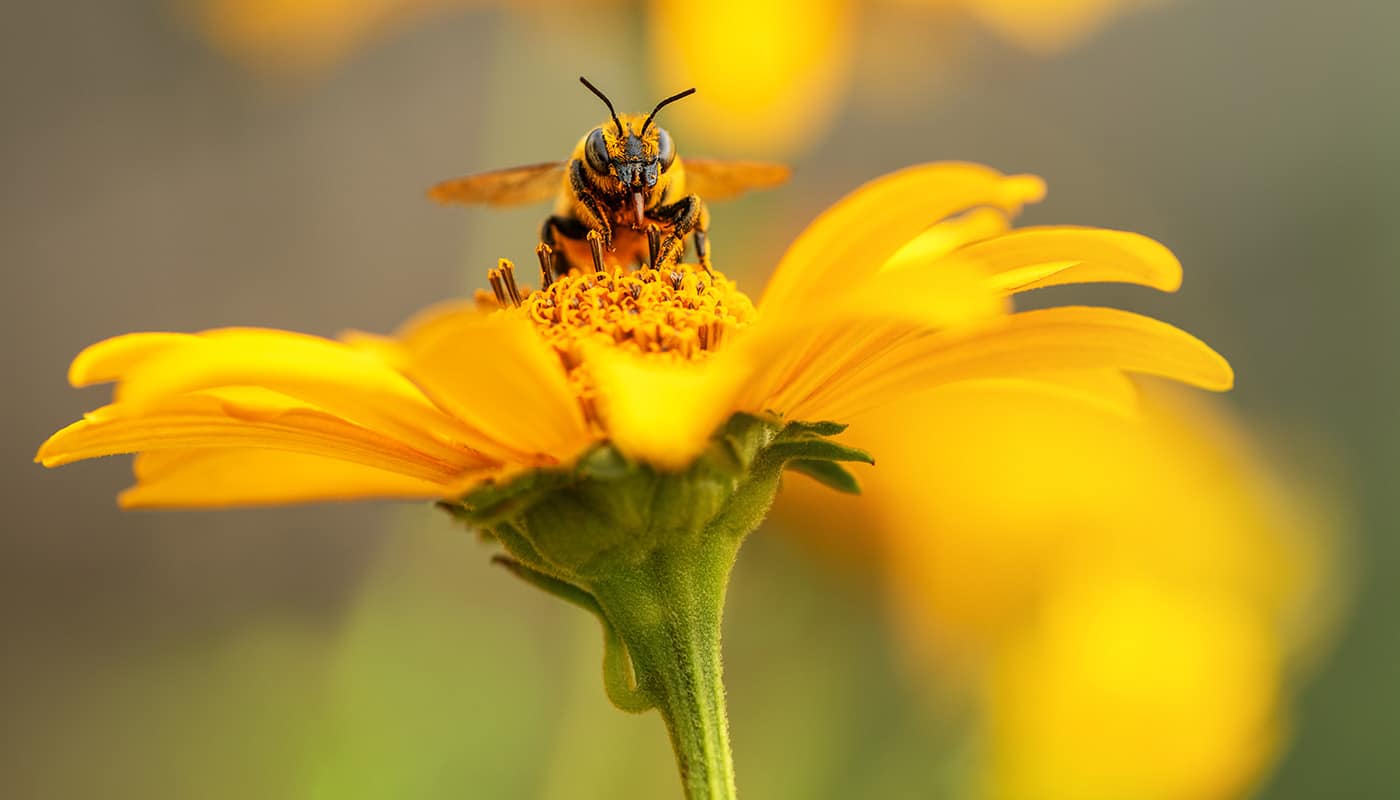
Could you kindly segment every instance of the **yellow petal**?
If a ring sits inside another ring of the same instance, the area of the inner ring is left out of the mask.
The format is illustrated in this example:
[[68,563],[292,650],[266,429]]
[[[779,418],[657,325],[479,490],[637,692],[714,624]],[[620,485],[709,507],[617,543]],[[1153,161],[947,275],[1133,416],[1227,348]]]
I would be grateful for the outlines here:
[[[1025,396],[1027,403],[1052,401],[1061,406],[1066,401],[1109,414],[1128,421],[1136,421],[1142,413],[1142,392],[1133,378],[1115,369],[1052,370],[1037,374],[1031,373],[1010,377],[978,379],[958,382],[958,386],[990,393],[1015,392]],[[947,386],[934,387],[933,391],[947,391]]]
[[815,395],[821,394],[827,385],[861,362],[881,357],[920,333],[906,325],[858,319],[813,326],[758,330],[753,337],[742,340],[720,357],[726,360],[742,357],[744,362],[755,365],[735,401],[736,408],[754,413],[769,412],[801,419],[814,419],[799,414],[801,408]]
[[879,178],[857,189],[819,216],[796,240],[779,263],[762,299],[761,308],[769,314],[797,306],[803,299],[856,285],[877,272],[891,257],[929,227],[954,214],[982,207],[996,208],[1008,214],[1016,214],[1024,203],[1038,201],[1044,194],[1044,182],[1031,175],[1007,176],[982,165],[956,162],[940,162],[907,168]]
[[339,340],[358,350],[369,353],[397,369],[403,369],[408,360],[405,355],[419,349],[426,343],[434,341],[444,329],[475,319],[484,319],[487,314],[480,310],[474,300],[455,299],[435,304],[416,313],[390,336],[355,330],[344,331],[338,336]]
[[641,356],[602,345],[588,349],[585,360],[597,388],[597,408],[612,443],[628,456],[664,469],[684,469],[704,450],[712,433],[734,412],[734,397],[747,372],[736,357],[711,359],[708,363],[668,362],[655,357]]
[[422,344],[433,340],[444,330],[468,320],[484,318],[487,314],[480,310],[475,300],[469,299],[455,299],[436,303],[419,311],[396,329],[392,338],[398,341],[406,349],[413,350]]
[[135,458],[135,467],[138,483],[119,495],[118,502],[124,508],[208,508],[383,498],[426,499],[450,496],[443,483],[342,460],[303,453],[239,448],[214,448],[143,452]]
[[746,362],[754,366],[753,374],[745,382],[738,401],[740,409],[792,414],[829,382],[898,346],[902,342],[933,330],[971,326],[1010,312],[1008,301],[989,286],[983,273],[966,265],[953,264],[918,276],[899,271],[879,273],[851,290],[818,305],[805,307],[805,314],[768,319],[739,339],[731,350],[743,351]]
[[565,370],[555,352],[539,338],[531,322],[508,314],[483,315],[450,315],[413,340],[412,348],[402,351],[403,369],[442,408],[536,464],[556,463],[579,454],[593,439],[575,395],[567,381]]
[[1083,227],[1057,226],[1024,228],[968,245],[949,254],[945,260],[971,263],[984,271],[998,291],[1011,293],[1049,286],[1077,283],[1112,282],[1139,284],[1165,291],[1174,291],[1179,288],[1182,276],[1181,264],[1167,248],[1154,240],[1136,233]]
[[919,271],[883,271],[823,300],[820,305],[801,308],[801,325],[823,326],[842,319],[857,318],[905,322],[932,329],[953,328],[1009,313],[1011,307],[1004,295],[988,282],[984,273],[970,264],[953,262],[950,258],[936,269]]
[[355,424],[397,438],[432,456],[449,460],[463,447],[492,449],[492,442],[435,407],[416,386],[378,357],[343,344],[313,336],[267,329],[232,328],[208,331],[194,335],[156,333],[130,334],[95,344],[78,356],[70,372],[77,386],[97,381],[119,380],[114,398],[120,403],[147,404],[190,392],[233,386],[258,386],[268,388]]
[[792,411],[803,418],[843,419],[904,394],[955,381],[1043,374],[1049,370],[1113,369],[1161,376],[1220,392],[1233,386],[1233,374],[1227,362],[1201,341],[1168,324],[1146,317],[1114,309],[1087,307],[1061,307],[1014,314],[976,329],[949,331],[922,336],[852,368],[814,394],[801,409]]
[[1135,381],[1127,375],[1115,369],[1083,369],[1074,370],[1050,371],[1042,374],[1025,376],[1025,380],[1036,387],[1126,418],[1136,418],[1141,410],[1141,393]]
[[[359,393],[369,393],[426,405],[425,398],[410,381],[377,361],[338,342],[311,335],[271,329],[227,328],[204,331],[197,335],[133,334],[128,336],[154,336],[167,345],[159,349],[152,345],[126,345],[107,352],[104,346],[116,345],[115,339],[89,348],[100,352],[79,354],[91,358],[90,370],[109,374],[115,372],[112,355],[125,357],[116,398],[124,401],[168,396],[210,385],[262,385],[264,376],[300,375],[303,379],[335,384]],[[138,360],[130,357],[132,351],[145,348],[147,356]]]
[[279,450],[344,460],[423,479],[445,482],[463,471],[492,463],[474,454],[461,453],[453,463],[439,460],[379,433],[356,426],[320,411],[293,404],[262,389],[223,394],[201,393],[141,403],[118,403],[100,408],[51,436],[35,457],[48,468],[99,456],[150,451],[229,447]]
[[923,329],[941,329],[965,326],[1010,313],[1011,306],[1007,298],[988,283],[984,272],[970,264],[951,261],[937,270],[926,270],[919,274],[906,270],[881,271],[858,282],[833,290],[830,295],[763,318],[753,330],[761,336],[772,336],[781,331],[816,330],[847,325],[898,323]]
[[126,334],[103,340],[87,347],[75,357],[69,368],[68,379],[71,385],[79,388],[96,384],[116,381],[133,368],[167,350],[197,342],[198,337],[192,334],[152,332]]
[[895,271],[912,267],[926,267],[959,248],[1006,232],[1011,225],[1007,214],[998,210],[983,208],[974,210],[937,224],[920,234],[900,249],[881,267],[881,271]]

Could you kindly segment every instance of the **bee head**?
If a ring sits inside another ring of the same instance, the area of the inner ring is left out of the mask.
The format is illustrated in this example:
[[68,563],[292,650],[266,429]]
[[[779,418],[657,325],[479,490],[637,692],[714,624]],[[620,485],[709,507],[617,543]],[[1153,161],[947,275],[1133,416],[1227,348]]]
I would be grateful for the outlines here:
[[664,99],[638,124],[641,115],[626,115],[626,123],[616,112],[610,100],[582,76],[579,80],[606,104],[610,112],[612,125],[605,124],[588,133],[584,145],[585,163],[594,176],[614,179],[624,192],[645,191],[655,187],[661,174],[670,168],[675,159],[675,150],[671,135],[664,129],[652,123],[660,108],[696,92],[694,87]]

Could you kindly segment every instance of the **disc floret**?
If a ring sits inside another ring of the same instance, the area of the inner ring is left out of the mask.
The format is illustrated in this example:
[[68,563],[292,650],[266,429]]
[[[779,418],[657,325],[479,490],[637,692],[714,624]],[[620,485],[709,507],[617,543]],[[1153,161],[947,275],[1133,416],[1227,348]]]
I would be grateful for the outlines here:
[[588,343],[606,344],[639,353],[683,360],[703,360],[717,349],[728,335],[751,324],[756,314],[752,302],[725,275],[690,264],[676,264],[657,269],[646,267],[630,271],[616,268],[601,272],[574,271],[525,297],[520,307],[572,372],[583,362],[581,350]]

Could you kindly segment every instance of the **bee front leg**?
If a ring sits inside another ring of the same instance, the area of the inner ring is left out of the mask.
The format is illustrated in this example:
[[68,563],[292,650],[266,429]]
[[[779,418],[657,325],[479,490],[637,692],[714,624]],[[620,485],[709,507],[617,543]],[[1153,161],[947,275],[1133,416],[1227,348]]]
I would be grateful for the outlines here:
[[579,221],[591,229],[598,232],[601,237],[604,249],[612,250],[613,235],[611,225],[600,201],[594,194],[584,172],[585,167],[581,160],[576,159],[570,163],[569,172],[570,184],[578,203],[574,212]]
[[709,214],[707,206],[701,203],[700,216],[694,231],[693,235],[698,261],[701,267],[708,273],[712,273],[711,266],[709,244],[707,234],[709,223]]
[[692,194],[682,198],[674,203],[659,207],[654,215],[668,225],[671,229],[662,242],[657,260],[661,264],[678,261],[683,254],[685,238],[697,230],[701,230],[702,238],[696,242],[703,241],[703,223],[708,221],[708,211],[702,200],[696,195]]

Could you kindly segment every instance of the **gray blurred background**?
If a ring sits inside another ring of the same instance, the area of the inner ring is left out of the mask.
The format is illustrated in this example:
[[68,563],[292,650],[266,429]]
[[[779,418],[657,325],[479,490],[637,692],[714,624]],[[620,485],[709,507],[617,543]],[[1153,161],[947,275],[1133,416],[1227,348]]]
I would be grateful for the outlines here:
[[[0,578],[0,793],[7,797],[566,797],[559,776],[595,773],[600,797],[625,795],[628,768],[670,769],[656,721],[610,713],[597,683],[595,623],[532,593],[486,565],[487,551],[425,509],[372,504],[210,513],[118,513],[113,497],[130,479],[126,458],[46,471],[29,462],[44,437],[105,399],[104,391],[67,388],[65,366],[82,346],[118,332],[261,324],[329,335],[348,327],[386,332],[420,306],[476,288],[498,255],[529,261],[540,212],[441,210],[422,196],[433,180],[478,169],[559,158],[601,114],[573,82],[581,71],[624,98],[652,98],[639,40],[583,18],[576,37],[499,11],[456,11],[376,40],[327,73],[285,83],[254,76],[211,51],[158,1],[6,3],[0,38],[0,251],[9,391],[4,393]],[[1080,289],[1075,298],[1122,300],[1198,334],[1232,359],[1240,378],[1229,402],[1308,458],[1304,466],[1345,491],[1361,568],[1352,617],[1299,704],[1295,740],[1263,798],[1391,797],[1400,783],[1400,691],[1398,497],[1400,293],[1400,60],[1394,49],[1400,6],[1363,0],[1193,0],[1122,18],[1081,47],[1050,58],[1025,55],[989,38],[933,88],[921,88],[900,112],[867,110],[857,96],[780,193],[715,208],[717,252],[746,257],[723,268],[755,282],[809,216],[867,177],[916,161],[955,157],[1046,176],[1051,196],[1027,218],[1139,230],[1170,244],[1187,267],[1181,294]],[[803,702],[893,669],[862,587],[824,572],[780,540],[759,537],[736,577],[727,646],[735,730],[744,765],[812,763],[807,786],[752,767],[742,776],[749,797],[930,796],[937,784],[879,788],[878,775],[921,758],[901,742],[927,722],[904,714],[896,693],[844,709],[865,751],[803,725]],[[360,772],[367,754],[421,757],[424,747],[457,772]],[[375,670],[424,663],[424,685],[375,692]],[[328,685],[367,697],[347,722],[317,702]],[[356,633],[372,628],[403,647],[353,649]],[[395,612],[365,620],[367,590]],[[551,753],[546,768],[499,754]],[[763,600],[775,585],[789,591],[776,609]],[[685,153],[705,149],[672,126]],[[447,707],[469,716],[458,725],[435,712]],[[582,709],[560,723],[549,708]]]

